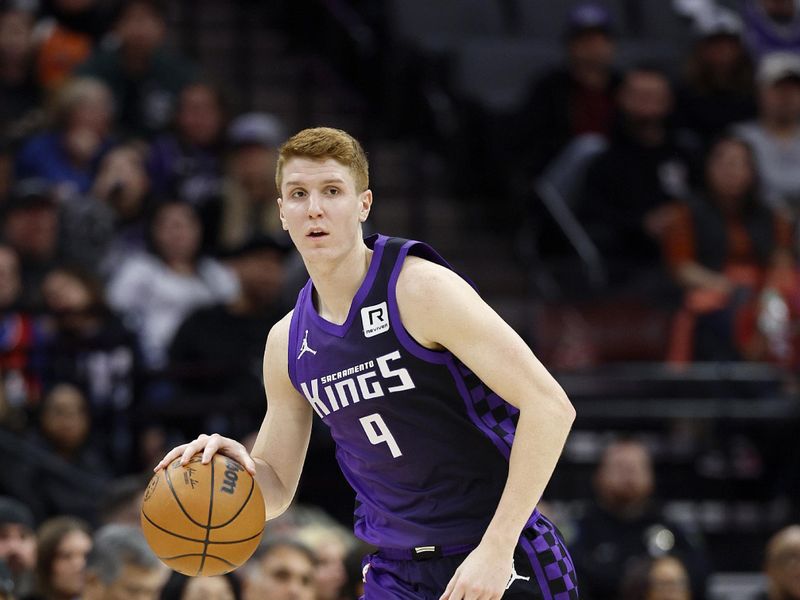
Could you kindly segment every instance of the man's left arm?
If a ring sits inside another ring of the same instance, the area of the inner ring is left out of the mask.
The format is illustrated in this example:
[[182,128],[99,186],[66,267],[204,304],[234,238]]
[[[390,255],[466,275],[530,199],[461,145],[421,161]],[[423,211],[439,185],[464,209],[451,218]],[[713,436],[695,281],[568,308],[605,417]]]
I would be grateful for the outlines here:
[[500,599],[511,574],[513,553],[523,528],[540,499],[556,465],[575,415],[574,409],[560,386],[537,359],[519,335],[493,311],[461,277],[444,267],[412,257],[406,260],[397,285],[397,298],[403,324],[416,341],[429,348],[447,348],[494,391],[520,411],[516,433],[510,457],[508,478],[496,511],[479,545],[458,569],[441,599],[445,600]]

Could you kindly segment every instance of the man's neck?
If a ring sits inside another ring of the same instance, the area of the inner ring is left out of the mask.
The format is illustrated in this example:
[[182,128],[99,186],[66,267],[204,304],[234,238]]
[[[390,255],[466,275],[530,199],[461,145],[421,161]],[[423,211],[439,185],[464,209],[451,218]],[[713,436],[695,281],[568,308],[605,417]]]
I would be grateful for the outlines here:
[[318,264],[306,264],[317,295],[317,310],[322,317],[331,322],[338,324],[342,324],[346,321],[353,299],[366,276],[373,252],[364,243],[359,243],[344,257],[333,262]]

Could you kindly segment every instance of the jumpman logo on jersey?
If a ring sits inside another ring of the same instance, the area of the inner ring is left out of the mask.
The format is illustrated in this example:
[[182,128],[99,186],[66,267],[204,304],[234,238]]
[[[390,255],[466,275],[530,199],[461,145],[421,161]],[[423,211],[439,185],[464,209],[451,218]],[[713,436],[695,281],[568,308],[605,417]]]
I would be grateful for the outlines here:
[[309,331],[305,329],[305,334],[301,346],[300,351],[297,357],[298,361],[306,352],[316,355],[317,351],[312,349],[308,344],[308,335]]
[[514,562],[512,558],[512,566],[511,575],[508,583],[505,589],[508,590],[511,586],[516,580],[530,581],[530,577],[521,576],[516,572]]

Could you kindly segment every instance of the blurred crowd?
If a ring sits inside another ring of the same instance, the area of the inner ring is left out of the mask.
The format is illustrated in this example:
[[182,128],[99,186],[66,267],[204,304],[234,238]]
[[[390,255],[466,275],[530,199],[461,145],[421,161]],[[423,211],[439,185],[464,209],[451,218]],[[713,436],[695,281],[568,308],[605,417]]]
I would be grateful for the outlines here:
[[[646,46],[624,69],[617,69],[619,40],[613,15],[602,3],[580,3],[569,12],[564,32],[565,62],[535,81],[520,110],[509,117],[507,153],[494,154],[506,168],[506,181],[533,181],[542,202],[534,217],[540,240],[538,251],[546,259],[577,250],[613,302],[637,301],[648,306],[643,319],[667,319],[666,331],[645,354],[678,366],[695,361],[764,361],[780,365],[793,374],[800,365],[800,277],[797,265],[800,200],[800,9],[794,0],[755,0],[738,3],[740,11],[708,1],[674,3],[676,12],[682,9],[693,37],[686,56],[677,61],[649,59]],[[558,272],[555,278],[575,277]]]
[[[8,496],[0,496],[0,599],[5,600],[268,600],[358,600],[363,592],[362,576],[373,549],[357,541],[350,532],[319,509],[297,504],[267,525],[262,541],[252,557],[233,573],[215,577],[189,577],[170,571],[158,560],[145,541],[139,523],[142,498],[142,477],[117,481],[106,490],[96,528],[80,517],[63,515],[48,518],[37,525],[33,512],[23,502]],[[594,497],[583,516],[571,523],[561,522],[571,541],[571,551],[580,579],[581,597],[593,600],[701,600],[714,597],[707,594],[712,565],[700,533],[672,520],[663,510],[656,495],[652,458],[646,444],[627,436],[608,443],[593,476]],[[773,534],[763,549],[763,578],[748,597],[739,592],[736,597],[751,600],[793,600],[800,597],[800,525],[788,525]],[[545,502],[540,508],[548,513],[552,508]]]
[[[209,430],[242,440],[251,439],[264,415],[261,362],[266,332],[291,306],[303,270],[276,218],[274,172],[277,148],[290,132],[282,120],[267,112],[236,112],[224,90],[170,42],[165,4],[156,0],[0,0],[0,448],[11,467],[0,473],[0,596],[22,600],[255,599],[357,599],[363,549],[343,527],[353,498],[338,475],[329,439],[315,435],[301,492],[330,513],[300,505],[268,527],[265,542],[250,562],[234,575],[206,580],[167,576],[134,529],[148,470],[171,446]],[[795,374],[800,370],[800,236],[800,8],[794,0],[743,0],[727,6],[704,0],[671,2],[692,31],[691,47],[679,66],[641,59],[618,68],[618,17],[602,2],[575,2],[564,23],[563,63],[536,77],[521,104],[503,117],[501,145],[487,137],[467,170],[454,169],[473,192],[523,199],[538,225],[537,251],[546,261],[574,251],[575,238],[561,212],[530,205],[529,183],[551,190],[602,260],[607,296],[628,310],[631,297],[668,315],[667,342],[656,356],[677,366],[695,361],[766,361]],[[649,458],[641,445],[630,439],[607,448],[596,475],[597,500],[580,523],[565,523],[587,599],[702,599],[712,563],[696,536],[668,523],[657,510]],[[800,598],[800,529],[790,527],[776,534],[764,551],[769,600]],[[587,351],[561,356],[555,367],[579,367],[589,360]],[[353,11],[378,11],[353,1]],[[511,215],[503,230],[519,225]]]
[[126,496],[118,495],[116,508],[121,509],[117,514],[108,513],[100,527],[94,529],[84,520],[71,516],[58,516],[46,520],[36,527],[32,512],[19,500],[0,496],[0,597],[4,600],[278,600],[356,600],[361,595],[361,556],[365,550],[356,544],[352,536],[323,513],[293,510],[278,523],[270,526],[252,557],[233,573],[212,577],[189,577],[169,570],[150,549],[138,524],[139,489],[134,496],[129,489]]

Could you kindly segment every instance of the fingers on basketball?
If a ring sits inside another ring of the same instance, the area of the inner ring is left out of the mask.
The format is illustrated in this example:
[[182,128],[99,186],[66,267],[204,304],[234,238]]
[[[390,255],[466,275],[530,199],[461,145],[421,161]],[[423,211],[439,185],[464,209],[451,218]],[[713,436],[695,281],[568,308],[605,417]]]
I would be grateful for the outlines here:
[[158,557],[171,568],[186,575],[215,575],[231,571],[242,564],[252,555],[259,543],[265,522],[265,508],[262,494],[255,480],[240,463],[225,455],[215,454],[208,464],[204,464],[200,453],[189,457],[185,465],[181,464],[182,454],[153,476],[146,490],[142,507],[141,521],[145,537]]

